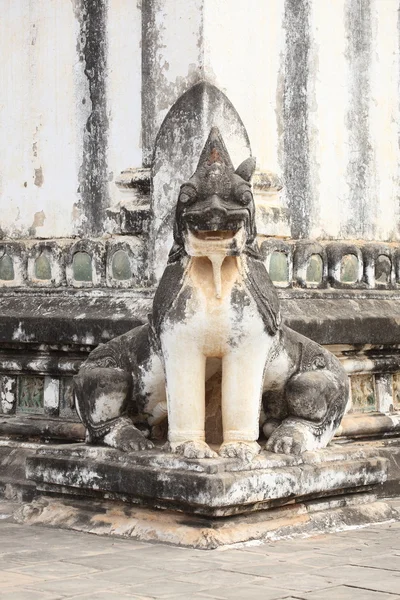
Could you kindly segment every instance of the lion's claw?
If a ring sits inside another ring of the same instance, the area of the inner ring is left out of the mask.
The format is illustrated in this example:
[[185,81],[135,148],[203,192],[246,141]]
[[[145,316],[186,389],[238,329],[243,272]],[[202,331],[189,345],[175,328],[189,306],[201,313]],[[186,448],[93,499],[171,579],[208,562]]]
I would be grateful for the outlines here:
[[122,427],[118,425],[105,436],[103,441],[105,445],[115,448],[124,452],[140,451],[145,450],[149,450],[154,448],[154,444],[150,441],[132,424],[124,423]]
[[299,423],[295,424],[288,424],[282,423],[272,434],[265,445],[265,449],[268,451],[289,455],[299,455],[310,449],[310,440],[308,432]]
[[261,448],[257,442],[247,442],[237,441],[235,442],[226,442],[221,445],[219,452],[219,456],[226,458],[237,458],[247,462],[249,462],[260,452]]
[[163,449],[170,452],[183,456],[190,459],[211,458],[216,458],[217,454],[210,448],[206,442],[199,440],[194,441],[176,442],[169,442],[165,445]]

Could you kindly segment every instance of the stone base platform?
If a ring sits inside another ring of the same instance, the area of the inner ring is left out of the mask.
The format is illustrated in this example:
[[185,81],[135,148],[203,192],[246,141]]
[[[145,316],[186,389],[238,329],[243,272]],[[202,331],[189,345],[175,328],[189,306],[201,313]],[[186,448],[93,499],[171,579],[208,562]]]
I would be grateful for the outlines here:
[[0,496],[19,502],[15,517],[18,522],[64,527],[94,533],[120,536],[200,548],[214,548],[219,546],[298,535],[310,535],[391,520],[400,520],[400,513],[380,497],[400,494],[400,443],[398,439],[353,443],[335,443],[326,449],[296,457],[263,452],[250,463],[232,459],[186,459],[156,450],[126,454],[112,449],[78,444],[49,445],[0,440]]

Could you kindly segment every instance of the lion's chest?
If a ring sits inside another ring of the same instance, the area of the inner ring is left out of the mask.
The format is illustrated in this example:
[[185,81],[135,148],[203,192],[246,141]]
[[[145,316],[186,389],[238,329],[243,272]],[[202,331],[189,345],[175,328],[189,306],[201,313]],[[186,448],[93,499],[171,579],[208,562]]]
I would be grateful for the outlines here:
[[220,357],[236,347],[252,341],[256,344],[258,337],[266,335],[263,322],[256,305],[246,289],[238,259],[234,257],[226,257],[222,265],[221,272],[221,298],[217,296],[212,266],[208,258],[192,258],[184,283],[166,318],[162,334],[163,344],[170,345],[180,344],[186,346],[196,346],[203,355]]

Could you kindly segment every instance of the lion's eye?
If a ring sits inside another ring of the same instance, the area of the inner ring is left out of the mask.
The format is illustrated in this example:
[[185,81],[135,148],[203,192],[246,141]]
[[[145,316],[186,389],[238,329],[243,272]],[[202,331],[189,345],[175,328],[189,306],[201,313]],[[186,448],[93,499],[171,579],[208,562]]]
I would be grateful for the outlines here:
[[244,205],[245,205],[249,204],[252,200],[252,192],[251,194],[250,190],[247,190],[243,193],[242,193],[239,199],[240,202]]
[[190,200],[190,196],[189,195],[185,193],[181,193],[179,197],[180,202],[182,203],[186,203]]

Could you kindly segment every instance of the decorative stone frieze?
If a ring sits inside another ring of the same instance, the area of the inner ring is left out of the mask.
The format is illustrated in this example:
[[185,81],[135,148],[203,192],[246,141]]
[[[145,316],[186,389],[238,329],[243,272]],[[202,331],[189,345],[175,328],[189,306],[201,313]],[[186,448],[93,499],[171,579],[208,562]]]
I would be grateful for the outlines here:
[[[148,274],[148,238],[143,235],[114,235],[104,238],[95,238],[78,240],[56,240],[5,242],[0,244],[0,278],[0,288],[38,287],[55,288],[59,287],[84,288],[108,287],[113,288],[139,288],[149,285]],[[400,250],[397,244],[389,244],[364,242],[293,240],[273,237],[257,236],[265,265],[275,285],[281,288],[301,287],[306,289],[333,288],[345,290],[366,289],[384,290],[400,288]],[[133,276],[119,275],[118,271],[125,260],[129,263]],[[113,277],[112,260],[117,249],[128,254],[118,256],[120,266],[113,269],[117,277]]]

